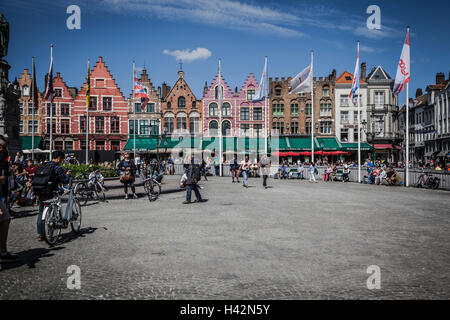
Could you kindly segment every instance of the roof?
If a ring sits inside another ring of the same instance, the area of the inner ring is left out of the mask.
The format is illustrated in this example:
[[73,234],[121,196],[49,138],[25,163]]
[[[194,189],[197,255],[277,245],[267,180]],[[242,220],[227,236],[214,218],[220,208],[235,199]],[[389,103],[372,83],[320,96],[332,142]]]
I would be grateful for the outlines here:
[[[345,71],[336,79],[336,83],[347,84],[352,84],[353,82],[353,74],[347,71]],[[360,84],[363,84],[367,82],[360,78]]]
[[367,77],[367,78],[369,81],[392,80],[392,79],[385,71],[381,66],[378,66],[373,68]]

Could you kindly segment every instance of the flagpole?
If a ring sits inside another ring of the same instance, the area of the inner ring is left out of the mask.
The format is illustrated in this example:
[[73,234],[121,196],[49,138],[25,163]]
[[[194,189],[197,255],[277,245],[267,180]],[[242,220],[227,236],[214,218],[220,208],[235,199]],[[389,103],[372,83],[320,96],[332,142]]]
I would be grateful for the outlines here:
[[[267,63],[268,59],[266,55],[265,60],[266,71],[265,69],[266,74],[266,78],[264,81],[264,85],[265,105],[265,150],[265,154],[267,157],[268,149],[268,145],[267,147],[268,139],[268,118],[267,103],[269,92],[267,89],[268,79],[268,65]],[[259,145],[259,140],[258,143]]]
[[136,109],[134,105],[134,88],[135,82],[134,84],[135,78],[135,61],[133,61],[133,77],[132,96],[132,104],[134,120],[133,121],[133,159],[136,159],[136,132],[137,128],[136,123]]
[[[406,175],[405,180],[406,187],[409,187],[409,81],[406,85],[406,170]],[[409,35],[410,28],[408,25],[407,30],[407,34]],[[410,49],[410,43],[409,45],[409,51]],[[409,71],[408,69],[409,73],[411,73],[410,69]]]
[[[49,149],[50,153],[49,156],[49,160],[52,160],[53,144],[53,133],[52,135],[53,127],[53,97],[50,102],[50,145]],[[51,64],[53,60],[53,44],[50,45],[51,49]],[[50,80],[53,81],[53,79]]]
[[[86,164],[89,164],[89,111],[90,103],[89,103],[86,98],[86,142],[86,156],[85,154],[86,160]],[[89,83],[87,83],[87,88],[90,91],[90,61],[88,58],[88,76],[87,81],[89,81]],[[89,93],[89,100],[90,98],[90,92]],[[86,94],[88,94],[87,91]]]
[[314,63],[314,52],[312,49],[311,54],[311,76],[312,78],[311,95],[311,136],[312,158],[312,164],[314,164],[314,116],[314,75],[313,77],[314,71],[313,72],[314,68],[313,69]]
[[219,123],[218,127],[219,131],[219,167],[220,165],[219,171],[219,176],[221,177],[223,173],[222,164],[223,160],[222,151],[223,148],[222,143],[222,129],[221,131],[222,125],[222,113],[221,115],[222,110],[223,98],[222,94],[223,92],[221,80],[221,59],[219,59]]
[[[357,109],[358,115],[357,120],[358,118],[358,128],[357,126],[358,132],[358,183],[361,182],[361,132],[360,128],[361,120],[361,114],[360,110],[361,104],[361,89],[359,83],[358,84],[358,105]],[[358,40],[357,44],[358,52],[358,56],[359,58],[359,53],[360,43]],[[358,71],[358,79],[356,79],[356,81],[360,82],[360,76]],[[359,60],[357,62],[359,65]],[[357,68],[359,67],[358,65]]]
[[32,57],[32,67],[33,73],[32,78],[33,76],[32,89],[32,102],[33,106],[32,111],[32,159],[34,162],[34,151],[35,147],[34,142],[34,111],[36,106],[35,105],[35,95],[34,93],[36,89],[34,86],[35,80],[35,74],[34,57]]

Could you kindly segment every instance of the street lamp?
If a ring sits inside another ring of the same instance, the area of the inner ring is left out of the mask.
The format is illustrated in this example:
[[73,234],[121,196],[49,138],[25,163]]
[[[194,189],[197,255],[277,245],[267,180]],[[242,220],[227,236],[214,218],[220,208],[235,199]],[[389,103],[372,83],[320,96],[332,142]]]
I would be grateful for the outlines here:
[[321,148],[321,152],[322,166],[323,164],[323,155],[324,143],[322,140],[320,144]]
[[375,128],[376,128],[375,124],[380,124],[384,122],[383,120],[379,119],[375,120],[376,116],[373,114],[371,114],[370,117],[372,119],[371,122],[372,128],[369,128],[369,123],[365,120],[364,119],[361,123],[363,127],[363,130],[366,135],[368,139],[368,141],[374,142],[376,136],[377,136],[382,132],[381,125],[376,131]]

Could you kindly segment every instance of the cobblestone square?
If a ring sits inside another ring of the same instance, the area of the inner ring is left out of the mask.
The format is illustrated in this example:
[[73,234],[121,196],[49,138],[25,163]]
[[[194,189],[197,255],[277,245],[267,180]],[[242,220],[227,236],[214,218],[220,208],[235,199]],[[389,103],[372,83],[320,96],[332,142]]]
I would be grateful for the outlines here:
[[[111,200],[107,203],[93,203],[83,208],[83,233],[78,238],[64,230],[61,243],[52,248],[36,240],[36,212],[23,208],[11,222],[9,248],[21,258],[19,262],[3,264],[0,274],[0,299],[420,299],[450,299],[450,198],[448,192],[343,183],[311,183],[295,180],[268,180],[272,188],[263,189],[261,179],[250,179],[250,188],[246,189],[227,178],[212,177],[202,183],[202,194],[209,202],[201,204],[181,205],[185,198],[185,192],[164,194],[153,204],[143,197],[137,200]],[[67,289],[67,268],[73,264],[81,269],[81,290]],[[381,271],[381,289],[369,290],[366,283],[369,276],[366,269],[372,265],[379,266]]]

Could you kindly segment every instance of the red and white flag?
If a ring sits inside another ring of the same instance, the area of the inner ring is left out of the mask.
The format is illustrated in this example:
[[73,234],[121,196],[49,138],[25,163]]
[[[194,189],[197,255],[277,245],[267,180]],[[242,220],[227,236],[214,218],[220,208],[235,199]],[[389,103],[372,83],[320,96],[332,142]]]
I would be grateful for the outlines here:
[[142,111],[144,111],[146,106],[149,101],[149,98],[144,88],[141,83],[136,76],[136,73],[134,73],[134,94],[136,98],[140,98],[141,105]]
[[394,87],[394,95],[398,96],[405,88],[406,84],[410,82],[410,42],[409,27],[407,33],[403,48],[398,66]]

